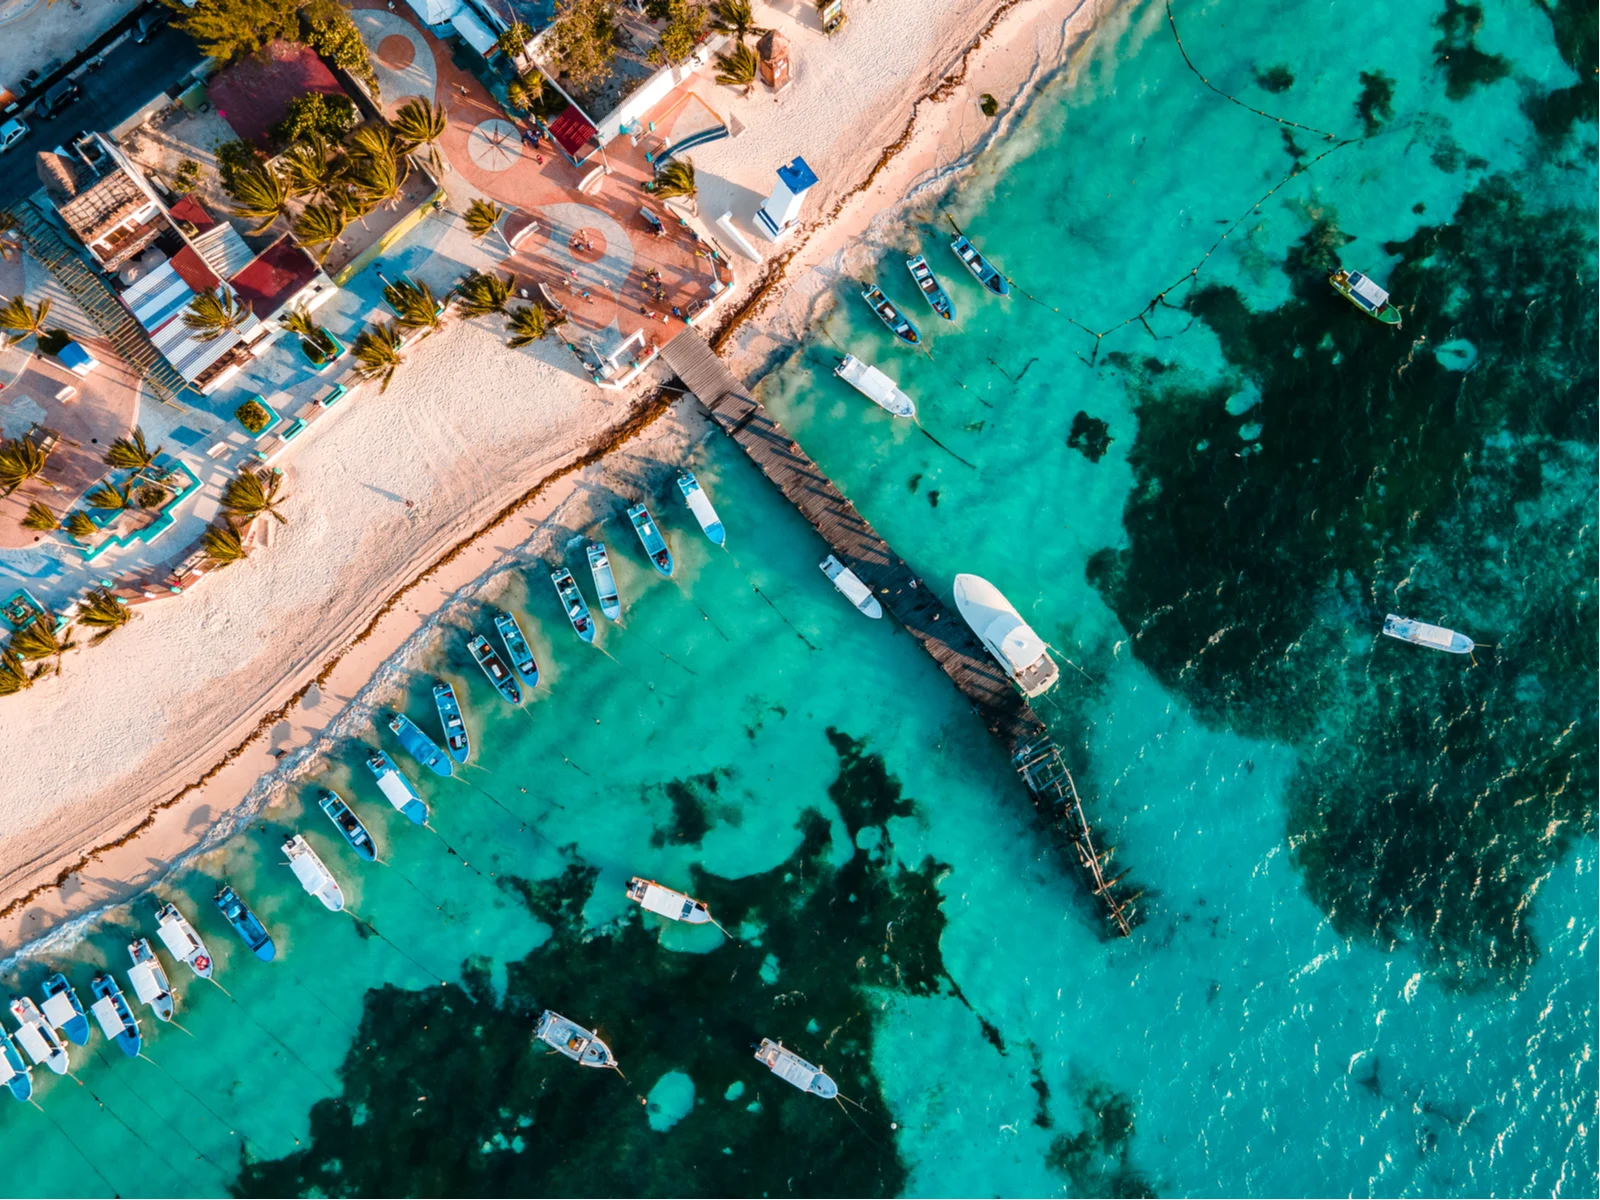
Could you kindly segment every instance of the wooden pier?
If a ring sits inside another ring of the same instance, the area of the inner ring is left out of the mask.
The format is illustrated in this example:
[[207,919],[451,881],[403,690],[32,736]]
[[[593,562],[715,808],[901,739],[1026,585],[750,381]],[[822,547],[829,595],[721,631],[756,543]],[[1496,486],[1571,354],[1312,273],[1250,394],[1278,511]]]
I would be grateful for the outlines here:
[[1075,788],[1045,725],[974,634],[890,547],[791,437],[741,385],[697,331],[686,328],[663,347],[662,356],[687,390],[695,395],[715,423],[735,441],[827,542],[835,556],[852,570],[941,667],[969,701],[990,732],[1002,740],[1041,811],[1070,838],[1096,896],[1102,899],[1113,927],[1121,937],[1130,933],[1129,904],[1115,897],[1103,869],[1109,856],[1097,852]]

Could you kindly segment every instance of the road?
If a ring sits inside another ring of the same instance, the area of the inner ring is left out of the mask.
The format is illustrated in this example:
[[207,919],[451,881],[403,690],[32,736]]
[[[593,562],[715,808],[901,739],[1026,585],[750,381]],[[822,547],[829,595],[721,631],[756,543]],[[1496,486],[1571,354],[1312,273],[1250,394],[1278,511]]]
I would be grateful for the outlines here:
[[104,65],[77,77],[83,94],[56,117],[46,119],[30,114],[24,118],[31,127],[31,134],[0,156],[0,205],[9,204],[35,192],[40,186],[34,155],[64,145],[68,136],[79,131],[106,131],[132,116],[164,90],[189,74],[204,58],[191,38],[169,24],[143,45],[128,38],[109,51]]

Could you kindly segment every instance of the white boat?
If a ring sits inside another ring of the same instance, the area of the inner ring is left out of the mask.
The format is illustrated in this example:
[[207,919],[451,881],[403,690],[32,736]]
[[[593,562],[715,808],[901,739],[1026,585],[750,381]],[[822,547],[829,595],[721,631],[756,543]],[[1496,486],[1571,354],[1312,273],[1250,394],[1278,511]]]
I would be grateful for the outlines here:
[[1474,649],[1474,642],[1468,635],[1443,627],[1388,613],[1385,618],[1382,633],[1399,640],[1453,654],[1468,654]]
[[852,355],[846,355],[835,368],[834,374],[895,417],[915,418],[914,402],[898,386],[894,380],[876,368],[863,362]]
[[583,1028],[552,1010],[544,1010],[536,1023],[534,1037],[583,1066],[600,1068],[616,1066],[616,1061],[609,1047],[592,1031]]
[[695,924],[709,923],[711,918],[707,905],[684,894],[640,877],[633,877],[628,884],[627,895],[645,909],[672,920]]
[[838,1096],[838,1086],[825,1072],[777,1042],[764,1038],[754,1056],[766,1065],[775,1075],[799,1089],[827,1100]]
[[33,1000],[27,997],[13,997],[10,1002],[10,1010],[19,1027],[15,1040],[35,1064],[46,1066],[57,1074],[65,1074],[69,1068],[68,1052],[64,1043]]
[[1032,698],[1045,692],[1058,681],[1059,671],[1045,644],[993,584],[975,575],[959,574],[954,579],[954,597],[958,610],[992,655],[1026,696]]
[[192,926],[174,904],[168,903],[157,912],[158,934],[163,944],[171,955],[188,966],[198,978],[209,979],[213,974],[213,961],[206,946]]
[[846,597],[863,615],[878,620],[883,614],[881,605],[868,588],[852,571],[841,563],[831,554],[819,562],[819,567],[842,595]]
[[587,548],[587,555],[600,607],[604,615],[613,622],[619,622],[621,618],[621,605],[607,551],[603,543],[591,542]]
[[685,471],[678,476],[677,484],[689,508],[710,541],[719,546],[725,545],[725,529],[715,508],[696,478],[691,472]]
[[345,901],[341,888],[331,872],[302,836],[297,834],[285,840],[282,848],[296,878],[307,893],[316,898],[330,911],[336,912],[344,910]]
[[175,997],[166,974],[155,952],[146,938],[139,938],[129,944],[129,952],[132,964],[127,975],[137,998],[148,1006],[160,1021],[171,1021],[174,1015]]

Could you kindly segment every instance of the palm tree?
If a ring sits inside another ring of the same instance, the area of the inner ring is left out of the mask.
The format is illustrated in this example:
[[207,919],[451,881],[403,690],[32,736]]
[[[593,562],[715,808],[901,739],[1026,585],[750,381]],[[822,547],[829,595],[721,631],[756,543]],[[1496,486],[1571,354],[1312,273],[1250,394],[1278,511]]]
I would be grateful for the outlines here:
[[443,308],[428,284],[403,280],[385,288],[385,297],[397,312],[399,326],[409,330],[424,330],[423,336],[427,336],[441,325]]
[[112,483],[108,481],[88,492],[85,499],[92,508],[109,511],[120,511],[130,506],[130,492],[120,490]]
[[681,197],[693,201],[697,194],[697,187],[694,167],[691,158],[673,158],[663,166],[655,177],[653,190],[655,195],[661,198]]
[[0,495],[10,494],[31,480],[42,476],[48,459],[48,452],[43,450],[30,439],[24,437],[8,440],[0,440],[0,490]]
[[4,332],[8,345],[18,344],[30,336],[36,336],[42,333],[45,320],[51,308],[51,301],[43,298],[36,307],[29,307],[23,296],[19,295],[0,306],[0,331]]
[[395,323],[378,323],[364,330],[354,339],[351,348],[355,362],[352,369],[359,377],[369,380],[380,380],[380,394],[385,392],[396,370],[403,362],[403,337]]
[[481,199],[473,199],[469,204],[464,214],[464,225],[474,240],[480,239],[496,228],[505,211],[502,207],[492,202]]
[[321,134],[313,131],[307,134],[287,151],[280,161],[284,179],[293,196],[315,198],[332,196],[345,169],[345,161]]
[[757,75],[758,62],[756,54],[740,40],[729,53],[718,55],[715,60],[717,71],[715,81],[720,84],[744,88],[744,96],[749,96]]
[[383,206],[393,206],[402,198],[405,174],[398,160],[390,154],[377,156],[364,155],[355,160],[351,173],[357,195],[369,210]]
[[206,556],[205,562],[208,567],[221,567],[246,558],[248,554],[237,531],[227,524],[214,524],[208,526],[203,536],[203,546]]
[[22,527],[42,532],[53,532],[59,528],[60,523],[53,510],[41,502],[36,501],[30,504],[26,514],[21,521]]
[[13,649],[7,648],[0,652],[0,696],[15,694],[31,686],[43,673],[45,668],[39,667],[30,671],[25,665],[21,657]]
[[412,98],[399,108],[392,123],[402,149],[409,154],[422,147],[427,147],[427,159],[437,175],[443,171],[443,162],[436,145],[448,127],[444,108],[421,98]]
[[532,305],[521,306],[511,311],[507,323],[507,330],[512,336],[506,341],[509,348],[516,349],[526,346],[543,338],[546,332],[546,315],[542,306]]
[[507,84],[507,99],[512,107],[528,113],[535,113],[540,107],[545,94],[545,78],[539,71],[533,70]]
[[76,510],[68,515],[62,527],[71,536],[84,542],[99,532],[99,528],[87,514],[81,510]]
[[71,638],[70,627],[62,633],[57,632],[55,616],[47,610],[42,610],[26,625],[15,633],[11,640],[11,649],[27,661],[40,661],[53,658],[55,662],[55,674],[61,674],[61,660],[65,653],[75,648],[76,644]]
[[344,208],[336,203],[314,203],[307,206],[292,222],[292,229],[297,239],[304,245],[312,248],[323,247],[317,259],[324,261],[335,245],[342,244],[342,235],[347,227],[349,218]]
[[509,273],[503,278],[492,272],[473,271],[458,284],[456,290],[458,312],[467,317],[485,316],[497,313],[504,313],[515,288],[515,276]]
[[239,302],[236,296],[224,286],[220,285],[214,291],[208,290],[196,294],[182,315],[183,324],[202,342],[213,341],[238,328],[250,315],[250,306]]
[[748,34],[760,34],[767,31],[754,25],[752,7],[748,0],[713,0],[709,12],[711,29],[734,34],[737,42],[741,45]]
[[363,125],[354,131],[349,140],[351,153],[369,158],[380,158],[399,159],[404,152],[395,135],[395,130],[385,123],[377,122]]
[[165,449],[159,445],[152,451],[148,449],[142,427],[136,426],[129,436],[115,438],[102,459],[108,466],[136,471],[148,470]]
[[289,214],[291,195],[283,180],[269,164],[253,163],[233,172],[229,189],[234,201],[233,212],[244,220],[260,222],[251,234],[262,234],[280,218]]
[[287,518],[279,511],[279,507],[288,497],[278,497],[282,481],[280,473],[267,469],[257,471],[245,471],[228,482],[222,494],[222,510],[230,519],[239,518],[245,525],[260,515],[271,514],[280,524],[288,524]]
[[80,604],[75,620],[78,625],[91,627],[98,630],[90,640],[90,645],[98,645],[131,619],[132,613],[128,607],[106,588],[96,588]]

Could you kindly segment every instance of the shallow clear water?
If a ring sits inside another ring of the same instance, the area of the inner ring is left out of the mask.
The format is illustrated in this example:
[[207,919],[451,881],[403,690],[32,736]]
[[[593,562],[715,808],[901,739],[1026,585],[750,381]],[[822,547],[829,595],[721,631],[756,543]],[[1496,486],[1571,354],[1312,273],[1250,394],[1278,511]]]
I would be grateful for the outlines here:
[[[1575,82],[1542,11],[1506,2],[1476,10],[1229,3],[1175,8],[1185,48],[1214,84],[1252,106],[1338,136],[1292,130],[1208,92],[1182,63],[1161,6],[1138,5],[981,165],[950,210],[1021,289],[999,302],[956,273],[941,212],[913,213],[875,273],[930,337],[926,357],[894,348],[847,286],[813,338],[763,383],[763,398],[896,548],[941,592],[959,570],[993,579],[1070,664],[1041,708],[1075,769],[1093,821],[1143,894],[1135,937],[1114,942],[996,746],[909,636],[853,613],[815,569],[822,545],[731,446],[716,437],[692,462],[730,529],[727,552],[701,538],[666,474],[645,482],[679,561],[675,580],[655,577],[621,514],[592,533],[608,541],[627,612],[591,649],[570,634],[541,563],[515,565],[487,599],[521,613],[545,678],[522,712],[501,704],[464,654],[468,631],[490,627],[482,601],[465,596],[387,698],[432,731],[431,679],[455,680],[474,736],[473,766],[452,782],[431,778],[380,738],[425,793],[437,837],[383,806],[361,763],[378,727],[354,713],[326,763],[169,886],[218,953],[221,988],[180,979],[182,1031],[145,1022],[152,1062],[125,1061],[97,1037],[72,1080],[39,1080],[40,1110],[11,1106],[0,1128],[16,1194],[826,1192],[1294,1195],[1595,1193],[1593,108],[1562,138],[1549,96]],[[841,348],[891,370],[946,450],[875,410],[827,374]],[[534,1052],[528,1022],[545,1005],[600,1029],[626,1078]],[[639,920],[622,888],[637,873],[701,895],[733,936]],[[299,893],[276,847],[299,828],[335,868],[364,927]],[[764,1073],[748,1048],[765,1035],[826,1066],[859,1109],[805,1097]],[[1366,320],[1324,285],[1330,253],[1389,282],[1407,313],[1400,333]],[[245,893],[280,941],[280,961],[258,965],[215,918],[208,896],[223,878]],[[1466,628],[1483,644],[1474,663],[1373,637],[1386,610]],[[52,958],[80,984],[152,918],[140,903]],[[383,865],[356,863],[313,806],[324,785],[353,800],[380,842]],[[898,261],[921,247],[955,296],[957,324],[936,330]],[[35,989],[46,963],[27,959],[12,980]],[[593,597],[576,540],[563,557]]]

